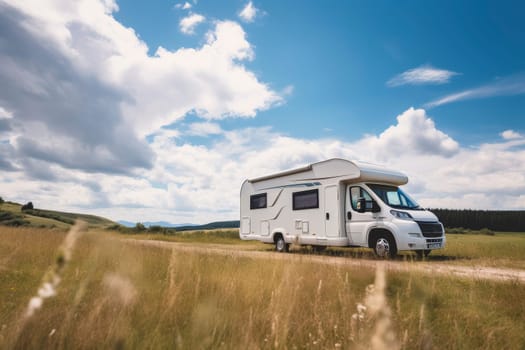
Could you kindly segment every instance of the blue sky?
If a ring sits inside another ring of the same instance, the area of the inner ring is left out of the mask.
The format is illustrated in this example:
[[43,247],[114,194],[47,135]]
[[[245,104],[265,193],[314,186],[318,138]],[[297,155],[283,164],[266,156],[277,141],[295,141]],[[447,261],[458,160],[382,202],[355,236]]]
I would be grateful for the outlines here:
[[[443,1],[362,2],[358,1],[302,2],[265,1],[252,3],[262,12],[253,23],[243,24],[248,40],[254,44],[256,59],[246,65],[277,90],[293,85],[293,92],[280,107],[261,112],[256,119],[230,120],[224,126],[251,125],[270,125],[293,136],[302,137],[334,136],[355,140],[366,133],[377,133],[391,125],[394,115],[410,107],[422,107],[429,102],[446,95],[491,84],[503,79],[517,77],[525,84],[524,68],[525,56],[525,23],[520,15],[525,9],[523,2]],[[185,35],[178,29],[178,21],[189,12],[174,8],[173,2],[165,1],[152,4],[138,1],[120,1],[116,18],[137,31],[153,52],[158,45],[173,50],[181,46],[194,47],[203,43],[203,36],[213,24],[213,20],[224,19],[238,20],[237,14],[246,3],[241,1],[205,1],[191,2],[191,11],[206,16],[207,21],[196,28],[195,35]],[[525,94],[514,96],[493,96],[436,107],[429,111],[441,128],[465,145],[493,139],[504,129],[524,129]],[[385,85],[391,78],[405,71],[425,65],[458,73],[446,83],[411,85],[392,87]]]
[[411,178],[406,190],[426,207],[489,209],[525,209],[525,38],[524,3],[517,1],[388,1],[378,2],[350,1],[151,1],[78,0],[73,3],[42,0],[0,0],[0,43],[0,89],[0,197],[20,202],[32,201],[38,207],[100,214],[115,220],[189,222],[200,223],[238,218],[238,193],[242,180],[334,157],[374,162],[405,172]]

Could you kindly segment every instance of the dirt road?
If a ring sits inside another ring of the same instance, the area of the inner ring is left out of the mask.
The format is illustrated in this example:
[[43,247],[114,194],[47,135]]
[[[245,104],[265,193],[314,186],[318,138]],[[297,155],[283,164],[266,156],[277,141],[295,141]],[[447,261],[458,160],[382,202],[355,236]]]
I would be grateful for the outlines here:
[[140,240],[124,239],[127,243],[159,247],[163,249],[173,249],[186,252],[191,252],[201,254],[214,254],[226,256],[244,257],[256,259],[284,259],[292,261],[305,261],[338,266],[349,266],[359,268],[364,268],[375,269],[381,263],[386,270],[406,272],[411,271],[415,271],[424,273],[454,276],[474,279],[500,281],[515,281],[521,283],[525,283],[525,270],[502,268],[498,268],[448,264],[432,262],[414,261],[386,261],[344,257],[337,257],[318,255],[296,254],[276,253],[278,252],[246,250],[244,246],[234,245],[206,244],[195,244],[145,240]]

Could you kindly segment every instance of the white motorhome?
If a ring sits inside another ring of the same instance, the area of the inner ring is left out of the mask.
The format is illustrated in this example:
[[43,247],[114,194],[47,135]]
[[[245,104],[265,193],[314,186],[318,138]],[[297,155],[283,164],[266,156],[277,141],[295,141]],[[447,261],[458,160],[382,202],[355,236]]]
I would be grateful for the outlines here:
[[429,254],[431,250],[444,247],[446,238],[443,226],[434,214],[422,208],[398,187],[408,182],[407,176],[399,172],[374,165],[341,159],[330,159],[300,168],[244,181],[240,194],[240,238],[244,240],[257,240],[275,245],[278,252],[287,252],[291,243],[310,245],[319,251],[327,246],[349,246],[373,248],[379,257],[394,257],[398,251],[407,250],[415,251],[420,256]]

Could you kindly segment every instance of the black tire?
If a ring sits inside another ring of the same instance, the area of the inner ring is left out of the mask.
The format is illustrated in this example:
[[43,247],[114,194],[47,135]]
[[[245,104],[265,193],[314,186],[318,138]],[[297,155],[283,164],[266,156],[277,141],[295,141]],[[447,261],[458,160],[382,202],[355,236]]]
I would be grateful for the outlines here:
[[397,248],[396,243],[393,237],[390,233],[385,233],[381,232],[374,235],[372,242],[372,247],[376,255],[381,258],[386,259],[392,259],[396,257],[397,253]]
[[277,234],[274,239],[275,243],[276,251],[281,253],[284,252],[288,252],[289,250],[289,244],[285,242],[285,241],[282,235],[281,234]]

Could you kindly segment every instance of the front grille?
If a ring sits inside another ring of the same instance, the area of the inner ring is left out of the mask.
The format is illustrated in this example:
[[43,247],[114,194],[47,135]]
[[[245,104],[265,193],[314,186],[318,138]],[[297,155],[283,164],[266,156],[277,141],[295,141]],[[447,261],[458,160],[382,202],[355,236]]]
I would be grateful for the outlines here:
[[427,245],[427,249],[432,249],[441,248],[443,243],[443,240],[441,239],[427,239],[426,241]]
[[416,221],[419,226],[422,233],[424,237],[441,237],[443,234],[443,230],[442,225],[438,222],[428,222]]

